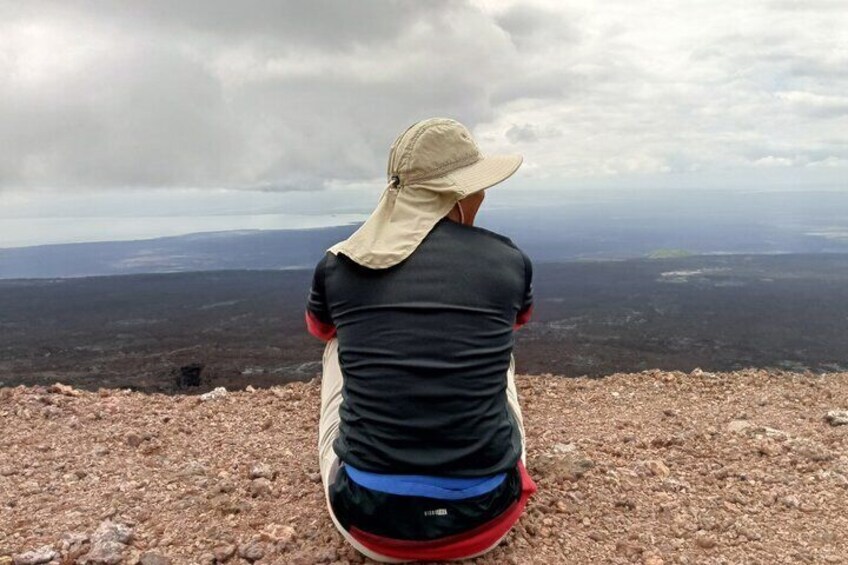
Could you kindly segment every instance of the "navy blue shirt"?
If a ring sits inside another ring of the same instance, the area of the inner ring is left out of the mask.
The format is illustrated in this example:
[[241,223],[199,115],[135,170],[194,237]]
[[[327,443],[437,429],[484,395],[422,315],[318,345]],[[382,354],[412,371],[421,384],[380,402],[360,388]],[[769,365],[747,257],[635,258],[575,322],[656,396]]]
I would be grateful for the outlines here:
[[316,266],[306,314],[325,336],[338,335],[339,362],[344,378],[339,435],[333,446],[340,460],[360,470],[383,473],[463,477],[479,477],[514,470],[521,453],[520,432],[506,401],[506,377],[514,341],[513,329],[528,319],[532,306],[532,266],[528,257],[506,237],[479,227],[465,225],[442,218],[407,259],[388,269],[365,269],[344,255],[327,253]]

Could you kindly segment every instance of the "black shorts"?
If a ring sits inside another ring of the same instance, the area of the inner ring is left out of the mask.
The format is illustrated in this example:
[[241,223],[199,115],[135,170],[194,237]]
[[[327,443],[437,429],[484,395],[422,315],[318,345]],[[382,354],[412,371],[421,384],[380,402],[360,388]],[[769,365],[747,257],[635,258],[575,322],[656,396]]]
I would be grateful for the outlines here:
[[379,536],[401,540],[429,541],[466,532],[497,517],[518,500],[521,494],[521,478],[517,466],[508,471],[505,480],[490,492],[460,500],[444,500],[426,497],[391,494],[363,487],[350,479],[343,464],[329,490],[330,503],[336,517],[343,528],[349,532],[352,527]]

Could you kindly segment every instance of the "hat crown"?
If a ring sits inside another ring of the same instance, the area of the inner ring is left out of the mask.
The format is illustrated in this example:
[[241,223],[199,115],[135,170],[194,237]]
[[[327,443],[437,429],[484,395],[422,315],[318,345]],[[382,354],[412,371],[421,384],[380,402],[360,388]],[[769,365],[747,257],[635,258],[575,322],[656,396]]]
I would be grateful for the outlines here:
[[395,142],[390,153],[389,168],[389,177],[397,176],[402,184],[439,177],[456,169],[470,165],[481,159],[481,154],[468,129],[457,121],[445,118],[432,118],[418,122],[406,130]]

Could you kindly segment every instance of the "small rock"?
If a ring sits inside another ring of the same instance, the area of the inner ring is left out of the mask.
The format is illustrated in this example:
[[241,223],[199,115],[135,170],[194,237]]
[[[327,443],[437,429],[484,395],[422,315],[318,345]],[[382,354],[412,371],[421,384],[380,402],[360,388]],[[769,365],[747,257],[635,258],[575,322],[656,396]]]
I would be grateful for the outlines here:
[[732,420],[727,426],[727,431],[734,433],[738,433],[744,431],[753,426],[750,422],[746,420]]
[[739,525],[736,529],[739,534],[747,539],[751,541],[757,541],[762,539],[762,535],[751,525]]
[[207,473],[207,469],[205,465],[199,461],[193,460],[184,465],[180,471],[180,475],[185,477],[194,476],[202,476]]
[[42,490],[40,486],[37,481],[31,480],[23,483],[20,488],[21,492],[26,495],[30,495],[39,494]]
[[646,466],[653,475],[663,480],[669,477],[670,473],[669,469],[662,460],[650,460],[646,462]]
[[171,565],[171,559],[158,553],[149,551],[141,554],[139,561],[139,565]]
[[787,495],[781,499],[781,503],[788,508],[797,508],[800,506],[800,502],[797,496],[793,495]]
[[251,496],[255,498],[269,496],[272,494],[272,486],[271,481],[263,477],[255,479],[251,482],[250,489]]
[[629,542],[623,541],[618,541],[615,548],[616,553],[623,555],[628,558],[632,559],[641,555],[644,550],[641,546]]
[[562,454],[569,453],[576,451],[576,446],[572,443],[568,443],[564,444],[562,443],[558,443],[553,446],[554,453]]
[[649,554],[643,557],[643,565],[664,565],[664,561],[661,556],[654,554]]
[[633,510],[638,506],[634,499],[626,498],[625,499],[621,499],[615,502],[615,507],[623,508],[629,510]]
[[575,481],[579,479],[595,466],[595,462],[576,451],[575,452],[559,453],[554,453],[541,456],[535,461],[535,466],[540,475],[557,479],[562,478],[571,481]]
[[236,546],[231,544],[214,547],[213,553],[214,557],[217,562],[222,563],[226,562],[234,556],[236,551]]
[[848,425],[848,410],[832,410],[827,412],[826,416],[826,420],[833,426]]
[[256,561],[263,558],[266,553],[266,545],[262,542],[258,540],[253,540],[245,544],[240,546],[238,550],[239,556],[251,562]]
[[605,532],[598,530],[594,530],[589,532],[587,536],[592,540],[596,542],[600,542],[606,540],[608,536]]
[[94,446],[93,453],[96,456],[102,456],[107,455],[110,451],[108,447],[104,445],[100,444]]
[[252,393],[256,391],[256,389],[251,385],[247,385],[245,389],[246,392]]
[[782,447],[770,440],[757,442],[756,447],[757,453],[765,456],[772,457],[782,454]]
[[96,545],[108,542],[115,542],[121,544],[127,544],[132,540],[133,534],[133,530],[129,526],[106,519],[100,524],[95,532],[91,537],[92,544]]
[[[662,448],[678,445],[682,445],[684,441],[683,437],[678,434],[665,436],[658,436],[651,439],[650,444],[653,447]],[[639,446],[645,448],[644,440],[639,442]]]
[[133,447],[138,447],[143,442],[143,438],[138,433],[130,432],[125,439],[127,444]]
[[788,445],[792,452],[806,459],[816,462],[828,461],[833,458],[833,453],[825,446],[815,441],[803,438],[796,438],[789,441]]
[[215,389],[209,392],[200,395],[200,400],[204,402],[217,400],[226,397],[228,393],[227,389],[224,387],[216,387]]
[[272,543],[277,546],[278,551],[284,550],[296,537],[296,531],[291,525],[268,524],[263,530],[260,535],[261,539]]
[[92,549],[82,558],[82,563],[93,565],[117,565],[123,562],[123,553],[127,546],[125,544],[114,541],[106,541],[104,542],[96,543],[92,545]]
[[307,479],[314,483],[320,483],[321,481],[321,476],[319,472],[312,472],[307,474]]
[[756,437],[763,436],[780,441],[784,441],[789,438],[789,434],[781,430],[765,426],[754,426],[746,432]]
[[338,556],[337,550],[333,548],[325,548],[317,553],[315,557],[315,563],[331,563],[337,560]]
[[214,492],[219,493],[226,493],[235,492],[236,486],[234,482],[228,479],[222,479],[214,486]]
[[87,545],[89,541],[89,537],[85,534],[81,533],[68,533],[64,535],[60,545],[61,552],[65,554],[70,555],[72,559],[84,553],[87,549]]
[[315,561],[313,554],[309,552],[303,551],[299,551],[292,554],[286,556],[286,561],[287,565],[314,565]]
[[715,538],[702,533],[695,536],[695,542],[698,547],[705,549],[709,549],[714,548],[717,544]]
[[277,474],[275,470],[269,465],[265,463],[258,463],[251,468],[249,476],[252,479],[264,478],[270,480],[274,480]]
[[60,408],[50,405],[52,406],[47,406],[43,408],[41,412],[43,417],[46,419],[51,419],[59,416],[62,412]]
[[224,515],[231,515],[248,512],[251,508],[251,505],[245,500],[232,501],[230,500],[224,500],[217,506]]
[[71,386],[58,383],[56,383],[47,388],[49,393],[58,394],[73,397],[78,397],[82,394],[80,391],[75,389]]
[[12,561],[16,565],[37,565],[49,562],[50,561],[59,557],[59,555],[49,544],[37,549],[13,556]]
[[14,563],[13,558],[10,556],[0,556],[0,565],[13,565]]

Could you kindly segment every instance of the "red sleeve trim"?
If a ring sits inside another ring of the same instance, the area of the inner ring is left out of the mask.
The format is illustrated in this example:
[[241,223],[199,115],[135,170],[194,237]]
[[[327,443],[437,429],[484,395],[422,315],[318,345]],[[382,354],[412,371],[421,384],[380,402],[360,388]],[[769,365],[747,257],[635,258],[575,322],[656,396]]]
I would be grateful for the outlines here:
[[513,329],[517,329],[521,327],[529,321],[531,317],[533,309],[533,303],[530,306],[518,313]]
[[334,325],[325,323],[320,320],[307,310],[305,313],[305,320],[308,332],[315,337],[324,341],[328,341],[336,335],[336,329]]
[[467,532],[432,541],[399,540],[379,536],[351,527],[350,532],[351,536],[368,549],[384,556],[401,559],[431,561],[459,559],[473,555],[489,549],[513,527],[523,513],[528,499],[537,490],[537,486],[527,472],[522,462],[518,461],[518,465],[522,483],[522,491],[518,500],[499,516]]

